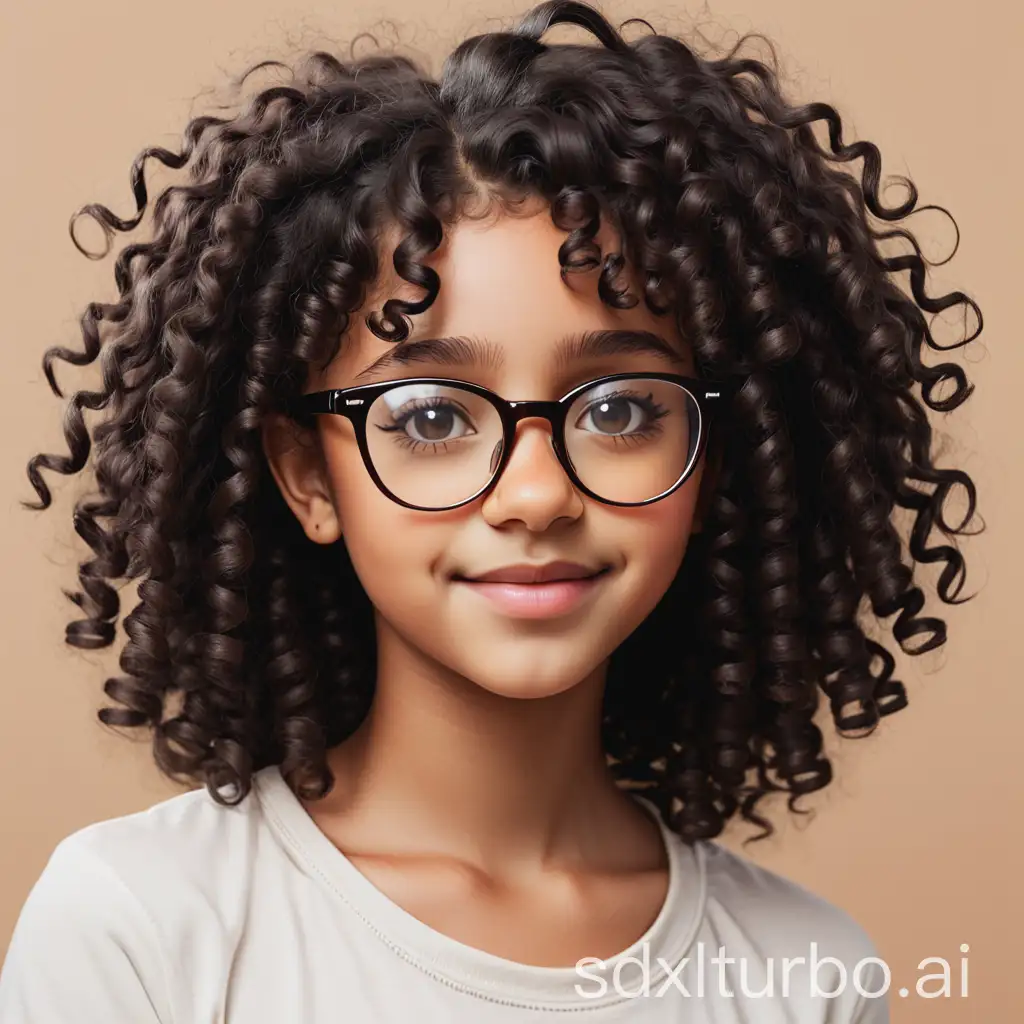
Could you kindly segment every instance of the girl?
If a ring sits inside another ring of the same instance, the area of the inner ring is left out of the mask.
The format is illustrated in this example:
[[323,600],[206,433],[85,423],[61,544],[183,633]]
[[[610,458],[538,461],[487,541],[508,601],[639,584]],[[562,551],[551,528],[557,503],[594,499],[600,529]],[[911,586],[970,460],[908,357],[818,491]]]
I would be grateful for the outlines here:
[[[887,969],[862,929],[844,912],[713,842],[734,816],[771,833],[762,798],[776,790],[798,799],[832,778],[814,715],[822,692],[841,734],[861,734],[907,704],[890,649],[865,634],[868,605],[907,654],[943,644],[944,621],[924,614],[914,563],[941,563],[937,596],[957,602],[965,566],[953,542],[975,515],[975,485],[962,470],[934,466],[927,410],[955,410],[972,390],[960,366],[925,363],[929,314],[972,299],[925,294],[924,260],[910,231],[872,226],[911,214],[918,194],[893,209],[880,203],[878,149],[846,142],[832,106],[787,104],[771,68],[735,53],[713,60],[654,30],[630,43],[589,5],[557,0],[533,8],[513,30],[466,39],[434,79],[406,57],[313,55],[288,84],[262,90],[238,117],[191,120],[180,153],[149,148],[132,169],[137,213],[125,221],[100,205],[84,209],[112,235],[137,228],[149,206],[145,162],[189,173],[154,201],[151,240],[127,245],[115,263],[119,300],[85,311],[82,350],[52,349],[43,365],[55,392],[54,361],[103,365],[102,387],[72,396],[65,432],[70,455],[36,455],[27,471],[44,509],[52,498],[40,470],[78,474],[92,457],[98,492],[77,504],[74,527],[89,547],[67,641],[85,649],[114,643],[119,581],[139,580],[119,677],[107,680],[103,723],[151,730],[158,768],[198,787],[139,813],[91,825],[61,841],[22,909],[0,983],[4,1024],[529,1021],[886,1022]],[[544,44],[547,28],[564,22],[588,29],[599,45]],[[954,524],[947,509],[960,486],[968,515]],[[900,508],[913,516],[906,543],[893,524]],[[895,237],[913,251],[884,256],[879,243]],[[912,299],[894,280],[909,269]],[[860,180],[842,167],[863,157]]]

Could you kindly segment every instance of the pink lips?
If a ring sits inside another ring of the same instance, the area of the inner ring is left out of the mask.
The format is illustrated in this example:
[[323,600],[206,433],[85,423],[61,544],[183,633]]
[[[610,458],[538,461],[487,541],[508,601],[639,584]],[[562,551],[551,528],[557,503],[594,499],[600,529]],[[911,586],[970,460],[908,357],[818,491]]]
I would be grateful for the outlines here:
[[501,612],[517,618],[544,618],[564,614],[576,608],[586,596],[595,590],[607,572],[607,567],[596,569],[569,562],[553,562],[542,566],[516,565],[489,571],[471,578],[455,577],[456,582],[487,600]]

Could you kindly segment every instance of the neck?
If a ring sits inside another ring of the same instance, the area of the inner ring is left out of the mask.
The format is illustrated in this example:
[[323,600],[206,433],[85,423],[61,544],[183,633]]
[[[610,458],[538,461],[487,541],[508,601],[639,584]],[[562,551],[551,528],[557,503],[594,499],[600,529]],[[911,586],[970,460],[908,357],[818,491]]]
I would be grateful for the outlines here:
[[[601,745],[601,715],[607,662],[561,693],[534,699],[516,699],[494,694],[423,656],[378,622],[377,685],[372,710],[355,734],[328,754],[337,785],[316,816],[337,826],[349,847],[450,856],[502,872],[595,860],[618,862],[635,858],[637,831],[650,833],[652,823],[637,822],[646,814],[616,787]],[[608,842],[617,829],[625,842]]]

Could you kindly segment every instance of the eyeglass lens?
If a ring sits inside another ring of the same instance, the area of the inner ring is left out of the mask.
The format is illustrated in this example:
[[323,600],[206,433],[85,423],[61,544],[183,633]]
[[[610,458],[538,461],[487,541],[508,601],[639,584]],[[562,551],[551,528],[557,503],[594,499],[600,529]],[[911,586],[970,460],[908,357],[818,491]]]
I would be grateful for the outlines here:
[[[497,409],[486,398],[456,385],[422,384],[398,385],[381,394],[369,407],[366,426],[369,455],[382,484],[397,498],[419,507],[442,509],[469,499],[488,484],[501,456],[504,429]],[[606,500],[629,503],[648,501],[672,488],[688,469],[699,437],[700,409],[686,388],[672,382],[640,377],[597,383],[574,398],[565,420],[565,442],[569,460],[583,485]]]

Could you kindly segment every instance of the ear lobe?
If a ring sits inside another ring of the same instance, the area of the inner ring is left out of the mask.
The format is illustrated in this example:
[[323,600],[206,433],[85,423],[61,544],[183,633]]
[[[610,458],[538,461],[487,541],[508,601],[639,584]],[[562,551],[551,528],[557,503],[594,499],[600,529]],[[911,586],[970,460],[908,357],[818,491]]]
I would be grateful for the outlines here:
[[289,417],[277,412],[266,415],[261,428],[261,442],[268,465],[282,496],[295,515],[308,538],[318,544],[332,544],[341,537],[341,524],[334,502],[321,444],[315,432],[301,426]]

